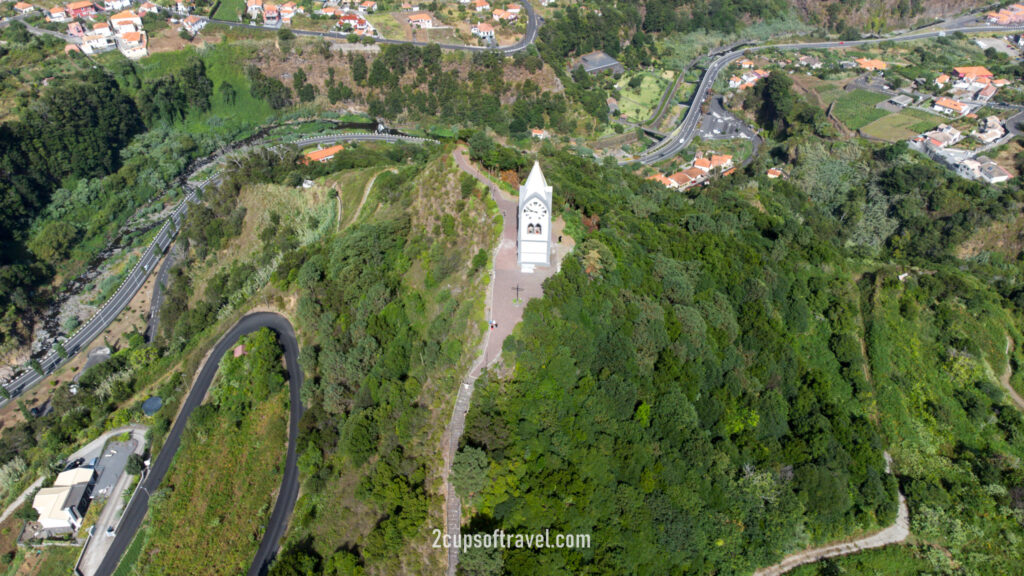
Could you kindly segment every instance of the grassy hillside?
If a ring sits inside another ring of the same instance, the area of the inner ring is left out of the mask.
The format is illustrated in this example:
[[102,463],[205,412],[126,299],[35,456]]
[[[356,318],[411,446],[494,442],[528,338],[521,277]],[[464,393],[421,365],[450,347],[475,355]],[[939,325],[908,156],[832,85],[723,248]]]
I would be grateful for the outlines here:
[[483,297],[488,277],[473,255],[490,250],[499,224],[496,209],[481,186],[465,181],[448,153],[434,154],[391,172],[386,164],[325,179],[339,184],[364,182],[367,171],[380,172],[359,218],[320,246],[310,246],[297,263],[298,320],[308,361],[310,412],[306,420],[300,463],[304,485],[278,571],[305,561],[324,567],[350,563],[361,565],[368,574],[423,573],[440,571],[445,557],[429,547],[429,528],[441,525],[440,445],[458,383],[474,356],[483,321]]

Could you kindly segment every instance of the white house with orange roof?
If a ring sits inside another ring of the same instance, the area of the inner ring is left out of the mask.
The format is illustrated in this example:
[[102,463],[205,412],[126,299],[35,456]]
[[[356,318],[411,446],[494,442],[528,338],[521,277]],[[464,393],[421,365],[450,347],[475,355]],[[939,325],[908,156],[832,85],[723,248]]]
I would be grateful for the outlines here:
[[14,10],[19,14],[27,14],[32,12],[36,9],[33,5],[25,2],[18,2],[14,4]]
[[483,12],[489,10],[491,8],[487,0],[473,0],[472,5],[476,12]]
[[471,30],[472,34],[482,39],[493,39],[495,35],[494,27],[490,24],[485,22],[483,23],[479,23],[474,25]]
[[182,20],[183,28],[190,34],[195,35],[207,24],[206,20],[196,15],[191,15]]
[[161,7],[151,2],[146,2],[141,4],[137,13],[142,17],[149,13],[158,13],[161,11]]
[[410,26],[423,29],[428,29],[433,27],[432,17],[426,13],[412,13],[407,18]]
[[513,3],[508,5],[505,9],[509,12],[516,15],[520,14],[522,10],[522,6],[519,4]]
[[278,7],[276,4],[266,3],[263,8],[263,19],[266,24],[276,24],[280,22],[280,12]]
[[1018,4],[1014,4],[997,11],[989,12],[986,16],[989,23],[1002,26],[1020,24],[1024,23],[1024,5]]
[[350,26],[357,34],[361,33],[372,32],[373,29],[367,20],[356,14],[350,13],[342,15],[339,19],[338,25],[341,27]]
[[936,99],[933,105],[933,109],[937,111],[958,116],[965,114],[970,111],[970,107],[968,104],[946,97],[941,97]]
[[263,0],[247,0],[246,5],[246,12],[250,18],[255,19],[259,17],[263,10]]
[[109,21],[115,32],[118,33],[141,31],[143,27],[141,18],[134,12],[129,10],[118,13],[112,16]]
[[97,35],[104,37],[109,37],[113,35],[110,26],[109,22],[99,22],[93,25],[92,34]]
[[366,0],[360,4],[360,9],[363,11],[368,13],[375,12],[378,8],[377,2],[373,0]]
[[712,154],[710,161],[712,170],[716,169],[720,169],[724,171],[729,169],[733,166],[732,155],[724,155]]
[[290,1],[280,5],[279,10],[282,23],[290,25],[293,18],[296,14],[304,13],[304,8],[298,5],[294,1]]
[[514,14],[503,9],[495,9],[492,14],[492,18],[496,21],[503,22],[513,22],[517,20],[517,16]]
[[531,129],[531,137],[536,139],[543,140],[549,138],[549,134],[546,130],[534,128],[535,129]]
[[57,5],[49,9],[48,14],[48,20],[52,22],[61,22],[67,19],[68,17],[66,9],[62,6]]
[[957,78],[953,85],[954,89],[976,91],[990,85],[995,75],[986,68],[982,66],[964,66],[953,68]]
[[118,38],[118,47],[123,55],[130,59],[139,59],[148,55],[146,32],[136,31],[122,33]]
[[104,0],[103,5],[105,10],[112,12],[118,10],[124,10],[131,7],[131,0]]

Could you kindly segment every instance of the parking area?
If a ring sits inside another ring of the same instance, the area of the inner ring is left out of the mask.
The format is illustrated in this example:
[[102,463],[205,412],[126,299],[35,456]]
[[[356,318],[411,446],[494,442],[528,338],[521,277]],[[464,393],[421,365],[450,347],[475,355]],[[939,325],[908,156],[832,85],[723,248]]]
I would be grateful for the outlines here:
[[96,466],[98,477],[93,492],[93,498],[110,498],[115,485],[126,466],[129,455],[139,446],[138,442],[134,437],[126,441],[111,441],[105,447]]
[[749,126],[730,112],[724,109],[718,99],[711,99],[708,113],[703,115],[698,126],[697,135],[701,138],[707,140],[746,139],[753,139],[756,135]]

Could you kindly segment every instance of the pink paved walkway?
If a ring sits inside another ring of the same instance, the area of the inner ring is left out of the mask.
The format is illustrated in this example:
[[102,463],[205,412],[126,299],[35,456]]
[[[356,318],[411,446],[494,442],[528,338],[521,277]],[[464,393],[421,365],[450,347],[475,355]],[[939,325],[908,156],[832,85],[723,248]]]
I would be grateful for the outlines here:
[[[558,271],[563,256],[572,248],[571,240],[566,238],[564,243],[556,246],[556,255],[552,258],[553,265],[547,268],[537,267],[533,273],[522,273],[517,264],[516,241],[516,215],[518,208],[518,199],[504,192],[470,162],[463,147],[452,153],[457,166],[487,186],[503,217],[503,228],[500,242],[494,257],[494,266],[491,272],[493,280],[489,288],[485,313],[487,319],[497,321],[497,327],[489,330],[482,345],[482,354],[474,364],[466,378],[461,384],[446,435],[445,458],[445,479],[448,474],[464,428],[466,414],[469,408],[475,382],[482,372],[500,358],[503,342],[522,319],[524,308],[529,300],[542,297],[542,282]],[[454,537],[460,533],[461,521],[461,502],[453,487],[447,482],[446,491],[446,533]],[[458,549],[451,547],[448,551],[448,575],[454,576],[458,557]],[[562,231],[564,224],[558,223],[552,228],[556,238]]]

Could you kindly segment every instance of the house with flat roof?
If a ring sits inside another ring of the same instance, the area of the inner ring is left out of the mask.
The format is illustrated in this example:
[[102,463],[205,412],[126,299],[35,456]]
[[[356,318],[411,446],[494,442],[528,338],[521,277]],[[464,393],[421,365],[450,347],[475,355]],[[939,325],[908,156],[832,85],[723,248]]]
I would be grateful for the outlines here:
[[585,72],[592,74],[597,74],[608,71],[614,74],[622,74],[625,70],[623,65],[615,59],[602,51],[595,51],[588,54],[583,55],[579,60],[576,67],[582,66]]
[[905,94],[901,94],[893,97],[889,99],[890,103],[901,108],[908,106],[912,104],[914,100],[911,96]]
[[978,172],[981,179],[986,182],[992,184],[1004,182],[1012,178],[1012,175],[989,158],[984,156],[980,156],[976,159],[979,163]]

